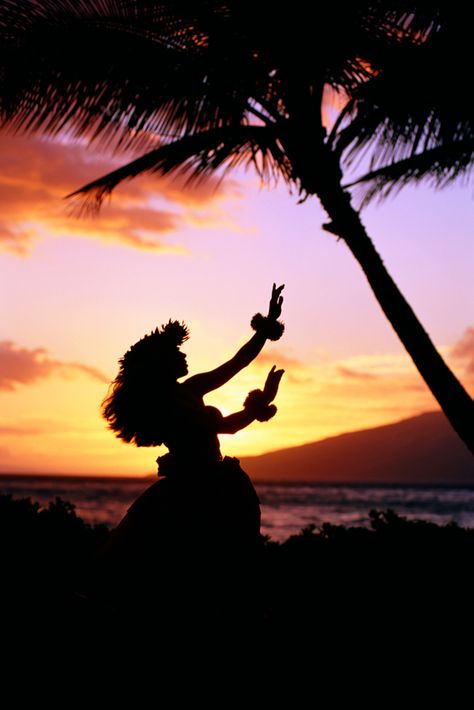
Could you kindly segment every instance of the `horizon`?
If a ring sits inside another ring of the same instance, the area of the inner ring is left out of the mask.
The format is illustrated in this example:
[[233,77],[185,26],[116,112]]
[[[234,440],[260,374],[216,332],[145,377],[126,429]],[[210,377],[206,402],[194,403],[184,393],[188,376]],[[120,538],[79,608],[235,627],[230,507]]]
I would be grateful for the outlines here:
[[[289,487],[303,487],[307,486],[324,487],[364,487],[387,488],[397,487],[404,488],[433,488],[474,489],[474,483],[455,481],[451,483],[438,481],[424,482],[383,481],[377,482],[370,480],[363,481],[341,480],[295,480],[261,479],[251,478],[255,486],[263,485]],[[139,476],[125,475],[117,476],[113,475],[71,474],[14,473],[0,472],[0,478],[21,479],[61,479],[74,480],[79,482],[83,480],[114,482],[123,482],[133,484],[141,481],[145,483],[154,478],[153,476]],[[4,494],[0,490],[0,496]]]

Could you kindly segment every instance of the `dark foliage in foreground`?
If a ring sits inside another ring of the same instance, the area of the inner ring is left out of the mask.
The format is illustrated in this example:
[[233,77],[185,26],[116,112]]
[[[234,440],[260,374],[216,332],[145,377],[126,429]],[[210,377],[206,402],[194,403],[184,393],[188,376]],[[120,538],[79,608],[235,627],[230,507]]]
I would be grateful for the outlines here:
[[[52,640],[53,655],[48,651],[46,664],[73,660],[76,671],[86,663],[146,663],[158,656],[161,664],[183,662],[183,651],[197,653],[207,643],[215,663],[223,663],[229,652],[244,643],[246,657],[268,665],[299,662],[346,668],[370,658],[370,663],[394,669],[390,664],[402,662],[397,650],[399,643],[403,645],[403,663],[416,662],[419,653],[436,655],[443,646],[456,656],[459,642],[472,630],[474,531],[451,524],[441,526],[425,521],[410,521],[391,511],[370,511],[371,528],[352,528],[327,524],[307,527],[281,544],[265,538],[259,563],[243,585],[231,586],[228,578],[222,583],[219,564],[208,580],[193,567],[192,574],[176,566],[177,578],[184,587],[175,604],[160,600],[161,590],[172,587],[173,579],[157,578],[150,605],[148,591],[130,609],[116,608],[86,594],[92,559],[109,534],[107,526],[90,526],[77,517],[73,505],[58,498],[45,509],[30,499],[15,500],[10,496],[0,496],[0,562],[3,580],[0,596],[4,645],[11,657],[22,659],[26,648],[38,659]],[[199,599],[209,598],[209,605],[193,604],[196,589],[204,590]],[[212,617],[213,606],[220,608],[220,616]],[[155,650],[149,656],[150,639]]]
[[[412,585],[447,576],[454,583],[453,573],[461,575],[463,566],[470,572],[474,557],[474,529],[461,528],[455,522],[442,526],[423,520],[409,520],[389,509],[385,511],[370,510],[370,527],[349,527],[324,523],[320,528],[310,525],[280,544],[269,537],[262,538],[264,567],[269,575],[284,574],[299,580],[301,587],[298,592],[305,592],[305,579],[318,585],[306,590],[309,595],[320,594],[334,582],[324,575],[331,568],[332,577],[340,583],[357,586],[397,584],[408,592]],[[106,524],[90,525],[76,515],[75,505],[58,497],[45,508],[28,498],[15,499],[10,495],[0,495],[0,563],[3,570],[16,573],[6,576],[7,583],[2,589],[27,589],[30,595],[55,589],[73,592],[81,589],[91,560],[106,540],[110,532]]]
[[371,528],[348,528],[325,523],[319,530],[311,526],[271,551],[273,575],[278,579],[281,574],[292,583],[282,584],[284,599],[276,587],[270,596],[276,600],[276,614],[286,625],[294,625],[297,616],[302,624],[319,623],[322,609],[331,615],[330,625],[335,624],[341,631],[354,625],[359,632],[363,629],[386,633],[388,628],[397,636],[409,633],[414,624],[420,635],[434,626],[452,623],[456,615],[470,614],[473,588],[472,576],[474,557],[474,529],[464,529],[453,523],[443,526],[421,520],[407,520],[391,510],[382,511],[370,510]]
[[0,532],[1,568],[12,573],[6,577],[4,588],[33,594],[51,590],[58,584],[58,590],[74,589],[96,548],[105,541],[109,531],[106,525],[91,526],[76,515],[75,505],[58,497],[44,507],[28,498],[15,499],[9,494],[0,496]]

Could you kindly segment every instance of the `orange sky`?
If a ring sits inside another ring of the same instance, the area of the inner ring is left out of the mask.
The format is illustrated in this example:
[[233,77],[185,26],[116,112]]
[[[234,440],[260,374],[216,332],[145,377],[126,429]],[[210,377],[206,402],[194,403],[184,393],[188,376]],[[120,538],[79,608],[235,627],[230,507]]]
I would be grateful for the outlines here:
[[[0,140],[3,163],[0,175],[0,299],[2,311],[0,341],[0,471],[131,474],[153,474],[159,449],[139,449],[116,440],[100,418],[99,405],[116,370],[117,360],[134,341],[171,317],[188,322],[192,337],[185,345],[191,374],[220,365],[252,334],[248,323],[255,312],[266,309],[272,282],[286,283],[284,308],[285,334],[280,342],[269,345],[252,366],[206,400],[228,413],[240,408],[248,390],[261,386],[272,364],[286,368],[277,404],[279,414],[267,424],[256,423],[234,437],[221,436],[224,453],[247,455],[321,439],[325,436],[395,421],[437,406],[376,303],[359,268],[344,245],[320,229],[325,217],[315,199],[299,205],[283,186],[261,190],[255,175],[238,173],[219,186],[216,181],[190,190],[182,183],[147,176],[119,188],[97,218],[78,219],[69,215],[63,196],[111,168],[119,160],[102,157],[80,145],[2,135]],[[424,188],[407,189],[391,201],[364,211],[364,220],[388,268],[442,353],[470,391],[474,390],[474,357],[472,205],[469,189],[458,187],[436,193]]]

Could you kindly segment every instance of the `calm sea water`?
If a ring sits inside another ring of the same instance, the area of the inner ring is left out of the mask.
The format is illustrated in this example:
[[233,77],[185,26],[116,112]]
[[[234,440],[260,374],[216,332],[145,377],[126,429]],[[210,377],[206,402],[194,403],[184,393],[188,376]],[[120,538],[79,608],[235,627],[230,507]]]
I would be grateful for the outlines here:
[[[369,526],[369,509],[385,510],[389,508],[410,519],[422,519],[444,524],[453,521],[463,527],[474,527],[474,486],[431,486],[340,484],[286,484],[266,483],[256,485],[262,506],[262,532],[275,540],[281,541],[311,524],[318,526],[325,522],[355,526]],[[77,514],[89,523],[105,523],[112,527],[117,524],[135,498],[155,479],[96,478],[0,475],[0,493],[10,493],[15,497],[30,497],[44,505],[58,496],[75,504]]]

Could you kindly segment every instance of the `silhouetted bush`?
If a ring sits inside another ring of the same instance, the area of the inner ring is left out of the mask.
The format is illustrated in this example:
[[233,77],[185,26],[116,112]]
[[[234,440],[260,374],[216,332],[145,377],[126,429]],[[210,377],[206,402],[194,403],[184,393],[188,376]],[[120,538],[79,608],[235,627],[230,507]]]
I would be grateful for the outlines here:
[[339,635],[367,640],[381,635],[395,643],[416,633],[423,643],[433,634],[444,635],[451,634],[472,622],[471,600],[473,592],[474,530],[462,528],[453,523],[442,526],[422,520],[409,520],[390,510],[382,511],[370,510],[370,528],[323,524],[319,529],[311,525],[279,545],[267,541],[268,550],[266,587],[267,613],[274,627],[282,633],[294,632],[297,641],[301,634],[331,641]]
[[[250,626],[267,649],[278,648],[279,639],[290,637],[295,645],[317,640],[318,648],[335,649],[341,638],[356,638],[368,648],[380,643],[380,635],[392,644],[416,632],[422,638],[451,634],[453,629],[466,628],[472,620],[471,602],[473,593],[474,530],[451,524],[441,526],[425,521],[405,519],[391,510],[381,511],[371,510],[370,515],[371,528],[324,524],[318,528],[312,524],[281,543],[264,537],[260,563],[255,573],[255,582],[240,605],[239,593],[232,596],[226,613],[236,616],[242,635],[248,635]],[[13,624],[13,637],[38,637],[37,625],[44,625],[66,645],[79,638],[90,648],[94,648],[94,639],[104,641],[122,633],[122,609],[117,612],[87,597],[88,575],[96,553],[110,534],[106,525],[89,525],[76,515],[74,505],[57,497],[46,508],[28,498],[14,500],[11,495],[0,495],[0,562],[3,580],[1,594],[5,620]],[[147,619],[165,634],[159,618],[166,618],[168,631],[173,627],[173,614],[180,615],[183,609],[162,608],[157,593],[157,604],[146,608]],[[180,603],[196,589],[205,590],[206,581],[194,569]],[[209,582],[210,600],[223,591],[214,588],[219,565],[216,561],[216,573]],[[225,626],[219,618],[219,633],[224,636],[233,625]],[[131,608],[127,623],[132,623],[136,609]],[[212,625],[212,619],[204,618],[200,626]],[[144,626],[136,632],[145,635],[150,628]],[[253,612],[249,602],[255,600]]]
[[109,531],[105,525],[90,525],[76,515],[74,505],[58,497],[45,508],[30,498],[13,499],[11,495],[0,495],[0,567],[2,571],[2,596],[17,606],[21,605],[26,609],[29,603],[34,604],[40,600],[62,598],[79,588],[95,551],[107,537]]

